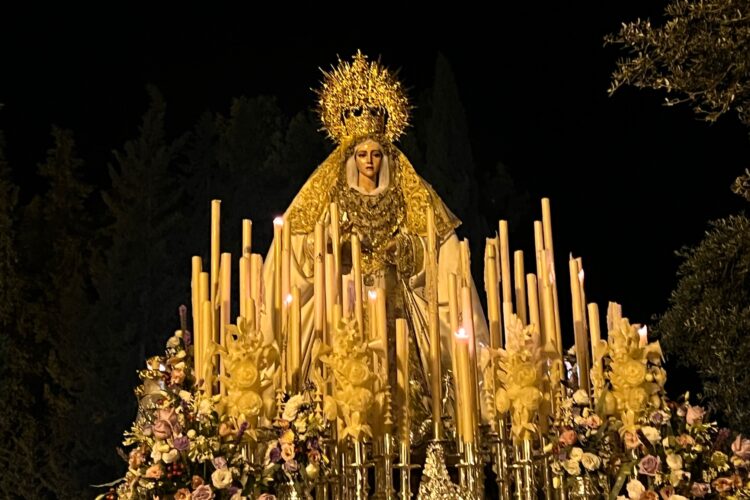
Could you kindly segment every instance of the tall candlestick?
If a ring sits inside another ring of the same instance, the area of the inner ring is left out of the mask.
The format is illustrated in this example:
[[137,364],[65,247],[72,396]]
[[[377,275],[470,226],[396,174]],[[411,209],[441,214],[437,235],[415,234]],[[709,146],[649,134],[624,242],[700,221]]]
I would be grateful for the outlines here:
[[542,221],[544,237],[544,246],[548,256],[547,262],[550,275],[550,279],[552,288],[554,312],[555,326],[556,333],[558,337],[558,344],[562,346],[561,333],[561,327],[559,309],[558,293],[555,275],[554,250],[552,232],[551,213],[550,202],[549,198],[542,198]]
[[[466,286],[461,289],[461,294],[463,314],[463,321],[462,326],[468,338],[469,360],[471,369],[469,373],[469,388],[474,407],[477,413],[480,407],[477,371],[478,361],[476,339],[474,325],[472,297],[470,287]],[[473,416],[475,424],[481,422],[481,417],[478,413]]]
[[201,310],[200,293],[200,275],[202,271],[202,259],[198,256],[193,256],[191,262],[192,266],[191,289],[193,328],[192,327],[194,352],[193,356],[194,360],[194,368],[197,374],[200,368],[200,345],[198,342],[200,335],[201,322],[200,317]]
[[249,219],[243,219],[242,224],[242,256],[250,258],[249,257],[252,253],[252,221]]
[[282,313],[284,296],[282,294],[282,233],[284,222],[283,218],[277,216],[274,221],[273,257],[274,261],[273,270],[274,274],[273,291],[273,315],[274,335],[278,345],[281,346],[282,342]]
[[[283,300],[291,294],[291,256],[292,252],[291,245],[291,237],[292,233],[291,226],[291,222],[288,217],[284,217],[282,228],[282,249],[281,272],[282,278],[281,295]],[[282,331],[288,326],[288,305],[285,300],[282,304],[281,317]]]
[[507,221],[503,220],[499,220],[499,227],[500,254],[501,262],[501,272],[502,298],[503,302],[512,302],[512,280],[510,268],[509,245],[509,238]]
[[460,286],[465,286],[470,284],[471,275],[470,262],[469,241],[465,238],[460,241],[459,251],[461,280]]
[[[409,341],[408,336],[407,321],[402,318],[396,319],[396,337],[397,371],[398,401],[400,410],[399,427],[399,440],[402,442],[410,443],[411,436],[410,431],[411,426],[410,422],[409,389]],[[407,449],[410,445],[411,444],[407,444]]]
[[[458,276],[454,273],[448,274],[448,293],[449,311],[450,331],[455,333],[460,329],[459,317],[460,308],[458,301]],[[451,340],[450,344],[451,352],[451,367],[454,379],[454,388],[457,395],[458,389],[458,373],[457,369],[454,335],[451,335]],[[454,398],[454,416],[456,420],[455,424],[455,428],[460,431],[460,414],[459,401],[456,395]]]
[[601,340],[600,323],[600,319],[598,305],[595,303],[588,303],[589,329],[591,344],[591,350],[592,360],[596,360],[595,354],[595,350]]
[[246,308],[246,302],[249,297],[250,299],[249,287],[250,261],[249,257],[242,256],[239,260],[239,294],[240,316],[246,319],[249,313]]
[[340,229],[340,217],[339,208],[337,203],[331,203],[329,209],[331,221],[330,222],[330,236],[332,244],[332,250],[335,264],[334,273],[337,277],[337,282],[336,286],[338,289],[338,276],[341,272],[341,252]]
[[325,334],[323,340],[325,344],[330,344],[330,339],[333,326],[333,312],[334,306],[337,302],[338,279],[335,273],[335,255],[326,252],[325,259],[325,313],[325,321],[326,325]]
[[301,326],[300,321],[301,317],[300,310],[300,291],[297,286],[293,286],[291,291],[290,322],[290,332],[288,344],[290,354],[289,361],[290,386],[292,387],[292,391],[297,392],[301,387],[300,373],[301,365],[301,360],[300,356],[301,350]]
[[211,205],[211,251],[210,274],[210,282],[211,286],[210,291],[211,297],[211,301],[215,303],[217,292],[218,294],[220,256],[220,200],[212,200]]
[[579,379],[579,387],[588,393],[590,389],[588,350],[588,340],[583,323],[584,312],[579,287],[579,269],[576,260],[571,258],[569,262],[570,283],[572,300],[572,307],[574,328],[576,359],[577,360]]
[[[226,326],[231,323],[231,253],[221,253],[220,283],[221,287],[220,294],[220,311],[219,338],[217,343],[223,347],[227,347],[226,337]],[[226,375],[224,362],[220,362],[220,373],[223,379]],[[226,383],[220,383],[220,393],[226,396]]]
[[387,382],[390,384],[390,373],[389,347],[387,327],[386,298],[386,290],[382,288],[378,288],[375,300],[376,310],[376,319],[377,323],[376,332],[376,338],[379,339],[383,348],[383,365]]
[[250,259],[250,296],[253,300],[255,305],[255,320],[257,325],[258,319],[258,313],[259,307],[262,301],[261,291],[261,287],[263,271],[263,257],[259,254],[251,254]]
[[469,337],[463,329],[459,329],[459,331],[454,335],[457,367],[457,398],[459,402],[460,413],[460,421],[462,438],[464,443],[474,443],[475,419],[476,412],[475,401],[471,388],[471,372],[475,367],[471,364],[469,354]]
[[322,341],[322,337],[325,323],[325,264],[324,227],[322,223],[318,222],[315,227],[314,236],[314,293],[313,297],[314,301],[314,328],[315,336]]
[[246,302],[246,310],[249,314],[243,319],[245,319],[247,327],[251,332],[256,330],[256,318],[254,313],[255,311],[255,301],[251,298],[248,297],[245,302]]
[[344,318],[349,319],[352,315],[353,304],[351,276],[349,275],[342,275],[342,314]]
[[496,249],[494,243],[494,239],[487,239],[485,259],[485,289],[487,297],[487,301],[490,341],[490,347],[493,349],[498,349],[502,347],[502,338],[500,320],[500,313]]
[[519,250],[514,252],[514,275],[516,304],[516,310],[519,317],[524,325],[528,325],[528,318],[527,314],[525,278],[523,255],[523,251]]
[[581,304],[583,304],[584,309],[583,322],[585,330],[588,330],[587,318],[585,312],[585,308],[587,303],[586,300],[584,281],[585,274],[583,269],[582,258],[577,256],[576,261],[578,266],[579,272],[578,276],[579,282],[579,287]]
[[527,291],[529,314],[529,323],[534,326],[533,331],[534,343],[537,347],[541,347],[541,329],[540,314],[538,298],[537,280],[535,274],[530,273],[526,275],[527,285]]
[[[368,290],[368,315],[367,313],[368,328],[366,336],[370,345],[377,344],[379,348],[386,349],[387,345],[382,345],[381,339],[379,338],[377,328],[378,328],[377,311],[377,304],[376,302],[378,294],[376,290]],[[378,352],[373,352],[373,370],[376,374],[380,372],[380,366]]]
[[354,295],[355,299],[354,304],[354,314],[361,332],[365,337],[363,311],[362,281],[361,262],[361,249],[359,237],[355,234],[352,234],[351,239],[352,263],[353,268],[354,290]]
[[426,210],[427,232],[426,275],[426,290],[428,305],[428,330],[430,342],[430,375],[431,405],[433,424],[433,435],[435,440],[442,440],[443,436],[442,415],[442,380],[441,347],[438,308],[438,276],[437,243],[434,211],[429,205]]
[[[202,352],[206,353],[205,362],[202,366],[202,372],[197,375],[198,379],[203,379],[204,381],[202,386],[205,394],[209,396],[213,395],[213,370],[208,368],[213,366],[214,356],[209,357],[207,353],[212,352],[212,348],[211,344],[214,339],[209,335],[205,335],[203,342],[203,347]],[[213,328],[213,308],[210,300],[205,300],[202,304],[201,321],[202,319],[202,332],[212,332]],[[203,273],[207,275],[208,273]]]

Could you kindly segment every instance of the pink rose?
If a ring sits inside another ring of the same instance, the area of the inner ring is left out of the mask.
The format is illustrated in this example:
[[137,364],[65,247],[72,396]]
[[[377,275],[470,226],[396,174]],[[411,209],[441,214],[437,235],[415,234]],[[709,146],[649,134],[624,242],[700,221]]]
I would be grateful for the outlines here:
[[687,410],[686,417],[686,422],[690,425],[700,424],[705,416],[705,411],[702,407],[698,406],[689,406]]
[[744,439],[740,433],[734,441],[731,446],[732,452],[737,456],[745,460],[750,460],[750,439]]
[[709,484],[696,482],[691,485],[691,490],[690,492],[692,496],[698,498],[702,498],[711,492]]
[[641,494],[641,495],[639,500],[659,500],[659,497],[656,492],[652,491],[646,491]]
[[163,472],[160,465],[156,464],[154,464],[147,469],[145,473],[145,477],[147,478],[154,479],[158,479],[162,477],[163,473]]
[[192,500],[214,500],[214,494],[210,486],[205,483],[197,488],[192,492]]
[[164,420],[157,420],[152,427],[153,434],[155,438],[163,440],[168,439],[172,434],[172,426],[168,421]]
[[716,479],[712,483],[713,487],[715,488],[718,493],[726,493],[732,490],[734,486],[734,482],[732,479],[725,477],[721,477]]
[[660,458],[652,455],[647,455],[640,461],[639,466],[639,473],[645,475],[654,476],[658,471],[660,467]]
[[277,497],[274,495],[266,493],[264,493],[260,495],[257,500],[277,500]]
[[577,433],[573,430],[569,429],[562,432],[559,438],[560,443],[567,446],[575,444],[577,440]]
[[203,479],[199,476],[195,475],[191,477],[191,486],[193,490],[195,490],[204,484],[204,483]]

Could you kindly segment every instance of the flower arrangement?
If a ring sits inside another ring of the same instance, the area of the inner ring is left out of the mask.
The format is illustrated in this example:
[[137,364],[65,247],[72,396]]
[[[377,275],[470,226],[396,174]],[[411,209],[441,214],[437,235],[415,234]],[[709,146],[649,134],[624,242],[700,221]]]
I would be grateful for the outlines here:
[[[334,395],[325,397],[324,412],[328,421],[334,421],[338,418],[343,424],[339,430],[338,437],[342,441],[348,437],[355,441],[361,442],[367,437],[373,437],[373,430],[369,423],[378,421],[375,416],[383,413],[385,390],[376,391],[376,386],[383,387],[379,377],[371,370],[371,361],[373,357],[373,351],[366,340],[364,340],[355,320],[347,320],[342,318],[336,327],[333,337],[333,349],[323,346],[318,354],[319,358],[329,370],[335,386]],[[318,385],[328,382],[316,378]]]
[[496,371],[496,380],[495,403],[497,411],[502,414],[511,411],[512,432],[516,440],[529,439],[530,435],[536,431],[535,417],[544,398],[541,390],[542,378],[542,365],[543,361],[541,349],[535,342],[532,334],[534,325],[524,327],[519,317],[514,315],[508,319],[506,349],[495,353],[499,360],[499,367]]
[[305,496],[313,487],[322,470],[325,470],[327,464],[324,456],[321,452],[320,442],[326,424],[319,403],[316,408],[310,396],[315,387],[310,385],[304,393],[291,396],[286,402],[282,416],[274,420],[273,429],[268,439],[265,443],[266,449],[262,476],[259,482],[260,490],[267,494],[279,494],[281,488],[294,488],[300,498]]
[[259,436],[257,428],[260,417],[273,410],[273,401],[263,400],[262,393],[270,387],[275,368],[273,364],[276,355],[273,346],[263,345],[262,336],[257,330],[250,330],[244,322],[228,326],[227,348],[212,347],[211,354],[218,353],[224,362],[226,375],[219,379],[226,392],[225,397],[202,390],[203,380],[197,380],[193,368],[192,349],[189,332],[179,330],[167,341],[165,355],[148,358],[145,370],[138,372],[141,383],[134,392],[139,399],[138,415],[130,430],[125,433],[124,445],[131,448],[127,456],[128,470],[118,486],[99,497],[132,499],[173,497],[177,499],[207,500],[215,498],[238,499],[253,493],[260,474],[247,458],[248,453],[257,446]]
[[661,367],[661,351],[658,342],[649,343],[627,319],[622,319],[610,330],[608,340],[597,346],[594,371],[599,367],[599,384],[594,383],[595,405],[590,402],[587,392],[579,390],[563,400],[559,414],[553,468],[568,484],[585,476],[609,493],[609,498],[640,500],[699,498],[750,498],[750,485],[748,474],[750,467],[750,441],[737,434],[733,439],[728,429],[719,430],[715,423],[705,423],[706,415],[702,408],[690,404],[687,395],[681,403],[670,401],[663,390],[667,372]]

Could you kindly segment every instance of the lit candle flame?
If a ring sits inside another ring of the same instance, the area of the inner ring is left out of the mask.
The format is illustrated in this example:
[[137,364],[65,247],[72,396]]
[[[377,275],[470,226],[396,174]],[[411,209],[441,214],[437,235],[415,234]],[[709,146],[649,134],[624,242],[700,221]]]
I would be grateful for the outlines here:
[[582,284],[584,280],[584,271],[585,270],[581,269],[578,274],[578,275],[579,280]]
[[639,347],[647,346],[648,342],[647,331],[647,326],[645,325],[638,329],[638,333],[640,337]]
[[469,336],[468,335],[463,327],[460,327],[456,333],[454,334],[457,339],[462,340],[468,340]]
[[284,221],[283,217],[279,216],[277,216],[277,217],[273,219],[273,224],[277,226],[283,226],[284,222]]
[[371,291],[368,291],[368,296],[370,300],[376,300],[377,298],[377,291],[373,290],[369,290]]
[[292,303],[293,299],[293,298],[292,294],[287,294],[285,301],[288,305]]

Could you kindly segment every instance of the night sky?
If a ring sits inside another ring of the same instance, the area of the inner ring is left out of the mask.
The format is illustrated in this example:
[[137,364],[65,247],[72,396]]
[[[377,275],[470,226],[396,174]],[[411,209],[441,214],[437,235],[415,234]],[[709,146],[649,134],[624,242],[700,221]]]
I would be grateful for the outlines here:
[[[112,151],[134,136],[148,101],[145,85],[153,82],[166,97],[169,130],[176,134],[187,130],[204,110],[227,113],[232,97],[275,94],[289,115],[313,105],[320,67],[328,69],[338,54],[347,59],[358,48],[392,68],[401,68],[400,77],[414,97],[431,84],[437,54],[441,51],[452,65],[468,117],[475,159],[480,170],[503,161],[516,182],[529,193],[539,214],[539,197],[551,197],[558,267],[569,251],[583,258],[587,281],[587,299],[604,304],[608,299],[623,302],[625,315],[641,323],[665,309],[678,262],[673,252],[683,245],[698,243],[710,220],[744,209],[744,202],[728,190],[732,180],[750,165],[748,134],[732,114],[711,125],[697,120],[688,108],[663,108],[664,95],[627,88],[608,98],[609,76],[619,55],[615,48],[603,46],[602,37],[625,21],[649,16],[657,23],[665,2],[607,2],[606,12],[581,5],[531,6],[514,11],[498,5],[499,14],[445,12],[436,20],[381,9],[354,15],[344,24],[317,16],[292,21],[286,16],[256,18],[234,12],[181,12],[173,17],[155,18],[152,13],[114,13],[98,17],[6,18],[0,45],[0,127],[6,135],[8,159],[26,198],[35,192],[34,170],[51,144],[49,132],[52,124],[72,129],[90,181],[105,187]],[[527,241],[510,244],[526,246],[533,240],[532,226],[528,226]],[[311,171],[322,158],[310,158]]]

